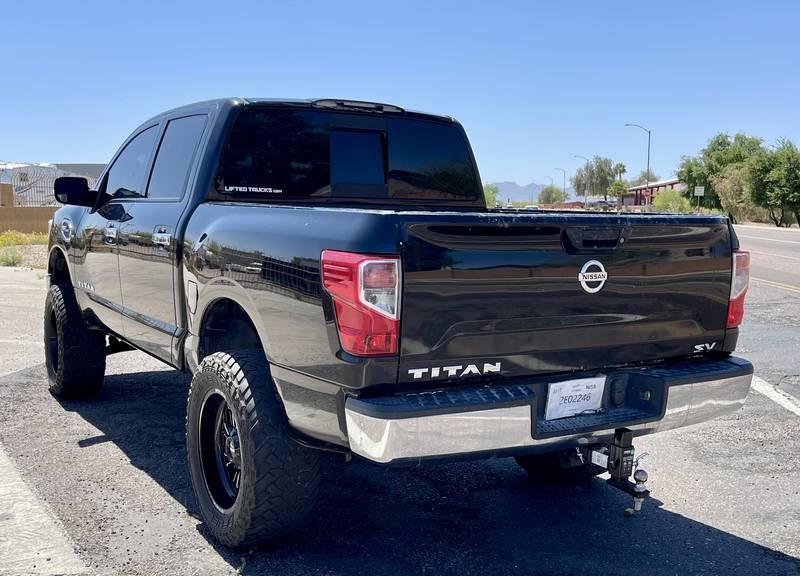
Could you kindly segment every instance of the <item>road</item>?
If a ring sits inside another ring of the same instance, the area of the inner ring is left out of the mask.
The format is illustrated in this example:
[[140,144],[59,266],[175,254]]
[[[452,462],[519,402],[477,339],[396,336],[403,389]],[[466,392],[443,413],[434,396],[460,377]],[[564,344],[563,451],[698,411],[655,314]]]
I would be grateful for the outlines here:
[[796,397],[800,397],[800,312],[800,229],[780,229],[749,225],[735,227],[742,248],[751,252],[751,284],[746,306],[745,321],[741,331],[738,352],[752,360],[761,377]]
[[[794,272],[800,233],[740,228],[742,246],[753,251],[751,290],[741,340],[742,354],[754,360],[764,393],[752,392],[744,408],[734,415],[695,427],[640,439],[637,449],[652,454],[646,462],[653,496],[640,517],[622,517],[629,499],[597,479],[580,486],[535,486],[510,459],[424,466],[418,469],[387,469],[357,461],[347,464],[331,456],[325,459],[321,505],[313,523],[300,538],[240,555],[216,545],[198,520],[185,466],[183,431],[188,379],[136,351],[110,356],[104,392],[92,402],[58,401],[48,394],[41,356],[41,310],[46,285],[40,272],[0,269],[0,405],[4,406],[0,435],[0,456],[5,453],[20,481],[17,504],[0,499],[0,574],[17,573],[156,574],[609,574],[800,574],[800,461],[797,457],[800,404],[779,404],[774,394],[788,393],[800,399],[800,279]],[[24,558],[23,551],[31,542],[18,535],[28,522],[27,510],[36,505],[41,511],[36,518],[51,518],[46,538],[55,552],[43,545]],[[0,457],[0,497],[7,480]]]
[[742,248],[750,252],[752,257],[751,270],[751,276],[755,282],[778,287],[793,293],[800,293],[800,229],[780,229],[751,226],[735,226]]

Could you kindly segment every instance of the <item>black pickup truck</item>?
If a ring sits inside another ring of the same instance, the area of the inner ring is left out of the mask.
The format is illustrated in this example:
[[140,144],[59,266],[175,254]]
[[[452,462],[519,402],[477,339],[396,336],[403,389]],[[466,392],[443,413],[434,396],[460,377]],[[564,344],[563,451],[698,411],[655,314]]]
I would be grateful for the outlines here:
[[633,485],[633,437],[701,422],[737,410],[749,391],[753,365],[733,356],[748,283],[749,260],[727,219],[719,216],[494,210],[486,207],[476,164],[463,128],[452,118],[407,111],[396,106],[355,101],[224,99],[177,108],[146,121],[123,143],[92,191],[82,178],[60,178],[54,194],[64,205],[50,223],[49,288],[45,310],[45,352],[51,391],[58,395],[93,395],[101,389],[107,354],[136,348],[193,375],[188,399],[186,437],[190,474],[202,519],[223,544],[241,548],[295,531],[312,514],[320,483],[320,451],[333,451],[383,464],[416,465],[431,460],[513,456],[531,476],[578,477],[608,472],[615,483],[635,496],[647,495],[642,473]]

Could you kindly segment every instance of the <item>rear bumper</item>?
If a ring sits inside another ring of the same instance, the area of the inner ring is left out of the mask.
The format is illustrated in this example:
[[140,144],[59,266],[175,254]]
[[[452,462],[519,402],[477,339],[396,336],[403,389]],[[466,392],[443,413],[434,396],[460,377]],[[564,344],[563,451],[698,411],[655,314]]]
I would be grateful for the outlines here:
[[[605,399],[603,413],[546,422],[543,417],[548,381],[539,379],[528,382],[498,385],[486,385],[367,399],[349,397],[344,405],[350,450],[363,457],[383,464],[414,463],[427,459],[483,457],[530,452],[545,452],[582,444],[608,443],[613,437],[614,428],[625,426],[639,436],[700,423],[733,412],[742,406],[750,387],[754,367],[746,360],[731,357],[723,360],[700,359],[650,367],[603,372],[610,378],[623,381],[630,399],[624,406],[614,406],[609,396]],[[642,390],[650,391],[651,402],[635,404]]]

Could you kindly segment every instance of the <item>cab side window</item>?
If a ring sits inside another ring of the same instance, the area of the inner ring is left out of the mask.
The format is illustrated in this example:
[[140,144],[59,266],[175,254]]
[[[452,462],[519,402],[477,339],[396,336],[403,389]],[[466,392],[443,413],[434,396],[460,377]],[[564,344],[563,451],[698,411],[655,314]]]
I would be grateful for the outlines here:
[[206,115],[196,115],[174,119],[169,122],[159,147],[146,194],[149,198],[164,199],[177,199],[182,196],[186,183],[206,122]]
[[115,198],[136,198],[144,195],[144,185],[146,170],[158,131],[157,126],[153,126],[138,134],[129,142],[118,156],[109,170],[106,178],[105,189],[106,193]]

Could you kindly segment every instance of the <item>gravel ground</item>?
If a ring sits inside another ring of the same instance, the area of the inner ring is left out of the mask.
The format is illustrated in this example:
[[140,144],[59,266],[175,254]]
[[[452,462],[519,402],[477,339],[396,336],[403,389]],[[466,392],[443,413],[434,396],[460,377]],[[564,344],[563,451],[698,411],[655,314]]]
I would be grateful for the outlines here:
[[21,245],[16,247],[17,252],[23,257],[23,266],[24,266],[36,269],[47,269],[47,245]]
[[14,252],[23,259],[18,267],[24,268],[43,269],[47,268],[47,245],[29,244],[31,245],[20,245],[4,246],[0,249],[0,253],[4,254],[8,252]]

